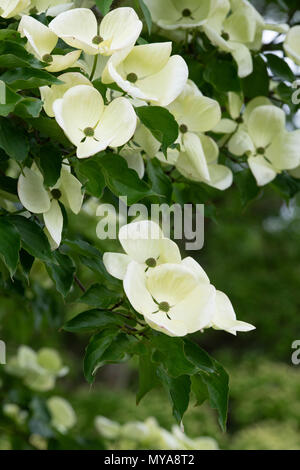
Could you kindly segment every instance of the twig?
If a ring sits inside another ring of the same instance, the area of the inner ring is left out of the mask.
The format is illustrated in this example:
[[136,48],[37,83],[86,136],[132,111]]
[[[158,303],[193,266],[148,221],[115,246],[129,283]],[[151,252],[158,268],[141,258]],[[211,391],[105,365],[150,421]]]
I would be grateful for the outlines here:
[[77,276],[74,273],[74,280],[75,282],[78,286],[83,292],[86,292],[86,289]]

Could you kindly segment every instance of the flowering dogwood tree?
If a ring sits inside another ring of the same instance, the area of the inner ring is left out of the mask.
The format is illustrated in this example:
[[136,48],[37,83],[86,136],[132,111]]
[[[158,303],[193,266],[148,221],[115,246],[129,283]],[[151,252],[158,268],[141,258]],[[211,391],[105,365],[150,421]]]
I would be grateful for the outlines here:
[[[217,411],[221,427],[225,430],[228,399],[228,376],[223,366],[199,346],[208,327],[234,334],[255,330],[240,311],[236,314],[229,297],[210,281],[195,252],[185,254],[157,222],[133,217],[125,223],[120,214],[111,220],[118,226],[116,241],[96,240],[96,232],[101,240],[99,225],[92,235],[86,233],[80,214],[89,212],[96,219],[105,203],[117,204],[118,198],[125,198],[129,207],[138,202],[148,209],[152,204],[205,205],[205,217],[215,217],[215,202],[230,188],[240,194],[241,207],[245,207],[269,186],[288,201],[300,190],[300,130],[296,129],[295,118],[299,103],[296,87],[297,70],[300,63],[300,27],[268,22],[247,0],[145,0],[131,1],[0,0],[0,221],[1,289],[13,296],[18,285],[30,311],[39,293],[33,288],[32,271],[34,266],[43,265],[60,298],[58,302],[85,305],[68,319],[61,315],[57,326],[71,333],[90,332],[83,362],[84,375],[89,383],[93,382],[98,369],[106,364],[124,362],[135,356],[139,363],[138,402],[159,383],[167,389],[176,421],[180,423],[193,395],[200,406],[206,398]],[[22,350],[29,362],[23,379],[31,384],[35,373],[39,384],[54,382],[62,367],[43,375],[43,367],[34,351]],[[54,396],[48,406],[57,421],[63,408],[73,424],[73,413]],[[91,270],[95,283],[85,286],[80,276],[83,269]],[[79,220],[75,230],[69,229],[69,218]],[[20,365],[16,360],[11,368],[12,374]]]

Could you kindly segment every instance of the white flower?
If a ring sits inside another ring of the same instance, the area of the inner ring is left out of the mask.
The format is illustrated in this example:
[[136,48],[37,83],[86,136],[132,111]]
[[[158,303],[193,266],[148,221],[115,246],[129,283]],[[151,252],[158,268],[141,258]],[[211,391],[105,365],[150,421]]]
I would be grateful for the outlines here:
[[87,53],[93,55],[97,54],[110,55],[117,51],[134,45],[139,36],[142,29],[142,23],[133,9],[128,7],[121,7],[113,10],[106,15],[101,22],[100,27],[98,27],[97,20],[95,16],[91,10],[86,8],[79,8],[64,12],[60,14],[49,23],[49,28],[69,45],[75,48],[81,49]]
[[203,182],[218,189],[223,190],[229,187],[232,183],[232,173],[230,169],[223,165],[218,165],[218,158],[219,152],[218,147],[213,139],[203,134],[205,132],[214,129],[220,120],[221,112],[218,102],[202,95],[200,91],[193,82],[189,80],[185,88],[179,97],[172,103],[168,107],[169,111],[173,114],[178,123],[181,134],[179,139],[180,147],[180,151],[174,149],[168,152],[168,157],[166,161],[161,154],[157,157],[166,163],[175,164],[176,168],[187,178],[196,181]]
[[42,174],[34,164],[31,168],[25,167],[23,173],[19,176],[18,185],[18,194],[21,202],[26,209],[31,212],[37,214],[43,214],[46,230],[53,247],[57,248],[60,244],[63,225],[63,215],[58,201],[60,201],[69,208],[73,213],[78,214],[81,208],[83,197],[81,190],[82,186],[80,182],[71,174],[70,169],[67,165],[63,164],[60,177],[54,187],[47,189],[44,186],[44,182]]
[[38,14],[45,12],[47,16],[51,16],[53,17],[62,12],[71,8],[74,4],[74,3],[67,0],[31,0],[31,8],[35,8],[37,10]]
[[74,410],[68,401],[63,398],[56,396],[51,396],[47,401],[47,406],[49,410],[51,417],[51,425],[55,428],[60,432],[64,434],[75,425],[77,420],[76,415]]
[[107,84],[115,82],[120,88],[128,93],[132,97],[147,101],[157,105],[166,106],[176,99],[183,89],[187,81],[188,75],[188,68],[183,58],[177,54],[171,57],[172,47],[172,42],[163,42],[136,46],[132,48],[128,48],[113,55],[109,60],[103,73],[102,78],[103,83]]
[[294,64],[300,65],[300,25],[296,25],[291,28],[290,29],[286,36],[284,43],[284,49],[287,55],[288,56],[296,63]]
[[252,325],[242,321],[238,321],[232,305],[228,297],[223,292],[216,290],[216,309],[213,316],[212,321],[210,326],[217,330],[224,330],[231,334],[236,335],[237,331],[245,332],[250,331],[256,328]]
[[[238,73],[239,77],[245,77],[252,73],[253,69],[252,57],[249,49],[256,48],[261,42],[262,33],[264,24],[263,18],[259,14],[254,7],[245,0],[234,2],[230,4],[228,0],[217,0],[215,3],[215,8],[211,11],[207,22],[202,26],[203,30],[212,43],[223,51],[231,53],[238,66]],[[230,10],[231,14],[227,16]]]
[[93,86],[91,82],[83,75],[77,72],[68,72],[58,76],[57,78],[63,82],[62,84],[58,85],[46,86],[40,87],[41,98],[45,104],[43,106],[45,111],[48,116],[53,117],[55,116],[53,108],[53,105],[56,99],[61,99],[68,90],[73,87],[77,85],[86,85]]
[[122,226],[119,232],[119,240],[126,254],[118,253],[112,253],[108,252],[104,254],[103,259],[104,264],[108,272],[113,276],[119,279],[123,280],[128,266],[131,260],[141,264],[143,270],[149,270],[158,265],[165,263],[180,263],[181,257],[178,247],[173,241],[165,237],[157,223],[144,220],[146,221],[135,222]]
[[80,50],[70,52],[64,55],[50,54],[56,46],[58,39],[57,35],[44,25],[30,16],[23,15],[19,25],[18,29],[22,37],[26,37],[28,41],[27,48],[31,52],[40,60],[49,64],[46,68],[47,71],[52,72],[57,72],[68,68],[75,64],[81,54]]
[[128,266],[123,283],[126,295],[134,309],[139,313],[144,316],[145,320],[152,328],[171,336],[181,336],[201,330],[210,324],[215,308],[215,289],[210,283],[204,271],[192,258],[186,258],[179,264],[166,263],[145,271],[144,267],[139,263],[132,261]]
[[265,97],[257,97],[248,103],[243,114],[243,124],[240,125],[237,131],[231,138],[228,144],[229,151],[234,155],[241,156],[245,154],[248,158],[248,164],[259,186],[262,186],[270,182],[283,170],[290,170],[296,168],[300,163],[299,147],[300,145],[300,131],[287,132],[285,128],[285,114],[283,110],[275,106]]
[[178,28],[189,29],[198,27],[204,23],[209,13],[211,5],[211,0],[184,0],[186,1],[178,0],[144,0],[150,11],[154,22],[161,28],[172,30]]
[[118,147],[123,145],[128,142],[133,135],[136,127],[137,119],[134,109],[127,99],[121,97],[114,100],[106,107],[101,94],[93,87],[86,85],[78,85],[71,88],[65,93],[61,99],[55,100],[53,108],[57,122],[62,128],[69,139],[77,148],[77,154],[78,158],[86,158],[106,149],[108,146],[113,147]]
[[4,18],[10,18],[15,16],[24,11],[30,4],[30,0],[0,0],[0,16]]

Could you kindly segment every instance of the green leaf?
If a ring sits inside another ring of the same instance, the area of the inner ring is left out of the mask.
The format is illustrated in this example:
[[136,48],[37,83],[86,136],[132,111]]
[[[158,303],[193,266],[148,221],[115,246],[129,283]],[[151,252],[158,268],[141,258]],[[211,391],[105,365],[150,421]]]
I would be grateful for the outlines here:
[[0,253],[6,265],[9,270],[11,276],[13,276],[16,270],[19,258],[20,242],[20,236],[14,225],[10,223],[6,217],[2,216],[0,219]]
[[104,16],[108,13],[113,2],[113,0],[95,0],[96,5],[99,9],[103,16]]
[[147,160],[147,174],[152,184],[152,189],[158,194],[164,197],[165,202],[171,202],[171,198],[173,189],[172,187],[172,183],[169,177],[165,173],[162,168],[160,162],[156,158]]
[[156,386],[158,381],[156,372],[157,366],[152,362],[151,358],[152,354],[150,349],[147,349],[145,353],[139,356],[139,386],[136,398],[136,403],[139,404],[143,397]]
[[9,177],[5,175],[0,174],[0,190],[2,190],[12,194],[17,195],[17,184],[18,180],[15,178]]
[[24,131],[11,120],[10,119],[0,118],[0,147],[13,159],[17,161],[23,161],[27,157],[29,149],[28,143]]
[[0,42],[0,67],[7,69],[15,69],[19,67],[29,67],[39,68],[39,69],[43,67],[42,63],[26,50],[23,45],[17,42],[9,40],[5,40]]
[[54,186],[60,176],[62,164],[62,157],[60,149],[54,145],[50,143],[43,145],[40,149],[40,165],[44,178],[44,184],[47,186]]
[[21,216],[16,215],[14,216],[10,216],[9,219],[14,225],[18,231],[20,235],[23,248],[34,257],[36,257],[44,261],[48,262],[53,260],[53,256],[51,250],[48,239],[41,228],[38,224],[26,218]]
[[223,93],[231,91],[235,92],[239,92],[241,88],[240,81],[237,72],[237,68],[234,62],[216,58],[207,62],[204,72],[204,79],[209,83],[219,92]]
[[197,369],[212,373],[214,372],[214,364],[212,358],[201,348],[195,343],[185,338],[184,343],[184,351],[185,355],[189,361],[197,367]]
[[264,56],[267,58],[268,67],[271,69],[272,74],[276,77],[281,79],[282,80],[287,81],[292,83],[295,79],[295,75],[294,74],[287,63],[284,59],[274,54],[269,53]]
[[151,344],[156,347],[156,351],[153,355],[153,359],[154,361],[162,363],[168,374],[174,377],[187,374],[194,374],[197,370],[194,364],[191,363],[187,358],[184,352],[184,341],[180,338],[174,338],[163,334],[155,333],[151,339]]
[[28,119],[27,121],[32,127],[38,131],[44,136],[51,139],[56,142],[61,144],[66,147],[68,147],[71,145],[64,133],[55,120],[47,117],[43,117],[39,117],[34,119]]
[[136,113],[143,124],[150,130],[153,135],[158,141],[162,143],[162,148],[163,152],[166,152],[167,148],[171,146],[176,140],[178,136],[179,130],[178,124],[175,119],[173,115],[166,109],[158,106],[143,106],[135,108]]
[[168,394],[171,403],[173,407],[173,415],[179,424],[182,420],[183,416],[188,407],[189,403],[190,390],[191,384],[190,377],[187,375],[183,375],[176,378],[171,378],[161,366],[157,370],[157,374],[159,378],[164,386]]
[[37,118],[39,115],[43,107],[43,102],[39,99],[32,97],[28,97],[24,98],[15,106],[14,113],[24,119],[31,118]]
[[98,198],[102,197],[105,186],[105,179],[102,172],[101,168],[97,159],[90,158],[86,160],[76,160],[76,174],[78,178],[83,183],[86,190],[89,194]]
[[106,329],[93,337],[87,347],[84,359],[84,374],[86,379],[90,384],[93,383],[95,373],[98,367],[101,363],[101,360],[104,353],[111,344],[120,331],[116,329],[114,330]]
[[128,205],[132,205],[143,198],[149,196],[156,195],[144,181],[140,180],[135,170],[129,169],[125,159],[115,154],[110,153],[102,156],[98,160],[105,178],[106,184],[113,194],[117,196],[126,196]]
[[118,316],[112,312],[99,309],[90,309],[92,310],[85,311],[81,313],[69,321],[64,325],[63,329],[70,332],[83,332],[107,327],[108,326],[122,324],[122,322]]
[[71,250],[71,252],[80,256],[80,261],[91,270],[97,274],[101,280],[106,281],[113,286],[119,286],[119,281],[112,277],[107,271],[102,260],[103,256],[101,252],[96,248],[87,242],[82,240],[64,240],[64,244]]
[[18,90],[23,90],[40,87],[42,86],[56,84],[62,84],[62,82],[53,75],[48,72],[44,70],[40,70],[31,68],[17,68],[19,69],[7,70],[5,73],[1,75],[0,79],[11,86],[11,88]]
[[6,116],[10,113],[15,109],[16,104],[22,100],[22,97],[9,88],[3,81],[0,81],[0,116]]
[[196,402],[196,406],[201,406],[205,400],[209,398],[208,390],[206,385],[203,381],[201,376],[200,374],[198,375],[191,376],[191,389],[195,396],[197,401]]
[[243,93],[244,93],[245,97],[250,99],[259,96],[268,96],[269,92],[269,78],[266,64],[262,57],[258,55],[253,57],[253,70],[252,74],[241,80]]
[[257,185],[256,181],[250,169],[245,169],[234,174],[234,180],[238,188],[240,195],[241,199],[242,207],[245,207],[258,196],[261,190]]
[[152,19],[151,14],[147,6],[144,2],[144,0],[138,0],[140,7],[144,16],[148,31],[149,35],[151,35],[152,23]]
[[54,261],[50,263],[46,263],[46,267],[49,274],[56,286],[57,291],[61,293],[61,295],[65,297],[70,291],[72,286],[75,272],[75,267],[73,262],[71,258],[57,251],[53,251],[53,259]]
[[292,176],[287,173],[283,172],[284,173],[278,174],[276,178],[271,184],[271,185],[283,198],[287,200],[287,201],[295,196],[300,190],[300,180],[298,179],[293,178]]
[[28,282],[29,279],[29,275],[34,261],[34,257],[29,254],[26,250],[22,249],[21,249],[19,254],[20,262],[24,276],[25,276]]
[[227,412],[228,408],[229,382],[229,378],[227,373],[223,367],[218,362],[214,360],[214,365],[215,371],[213,374],[207,373],[201,373],[201,377],[204,383],[207,387],[209,397],[210,401],[210,405],[218,411],[219,417],[219,422],[222,429],[224,431],[226,430]]
[[78,300],[77,298],[78,302],[93,306],[99,308],[105,309],[117,303],[120,299],[121,295],[118,293],[107,288],[103,285],[99,284],[93,284]]
[[101,361],[98,365],[98,368],[106,364],[115,363],[120,363],[128,360],[132,354],[135,350],[135,346],[141,342],[139,340],[131,336],[129,336],[123,333],[120,333],[115,337],[110,345],[102,355]]

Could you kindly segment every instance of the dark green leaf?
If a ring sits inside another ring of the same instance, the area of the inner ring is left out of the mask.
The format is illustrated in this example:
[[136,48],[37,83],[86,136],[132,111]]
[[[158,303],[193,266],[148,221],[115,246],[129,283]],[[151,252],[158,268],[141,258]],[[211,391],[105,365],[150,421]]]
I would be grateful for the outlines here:
[[157,370],[157,374],[159,378],[164,386],[168,394],[171,403],[173,407],[173,415],[179,424],[182,420],[183,416],[188,407],[189,403],[190,390],[191,384],[189,375],[183,375],[176,378],[171,378],[161,366]]
[[152,184],[152,188],[158,195],[164,196],[165,202],[171,202],[172,190],[172,183],[169,177],[165,173],[162,168],[159,161],[156,159],[149,159],[147,162],[147,174]]
[[128,205],[134,204],[141,199],[147,196],[155,195],[155,194],[144,181],[140,180],[135,170],[129,169],[127,163],[123,157],[109,153],[100,157],[99,161],[105,180],[106,184],[115,196],[126,196]]
[[194,364],[191,363],[187,358],[184,353],[184,344],[182,338],[175,338],[162,334],[155,333],[151,339],[151,343],[156,349],[158,352],[153,353],[153,358],[154,360],[162,363],[169,375],[176,377],[187,374],[194,374],[197,370]]
[[9,270],[11,276],[13,276],[16,270],[19,258],[20,242],[20,236],[14,225],[10,223],[6,217],[2,216],[0,219],[0,253],[6,265]]
[[65,297],[69,292],[72,286],[75,272],[75,267],[73,262],[71,258],[57,251],[53,251],[53,262],[46,264],[47,271],[54,282],[58,291],[61,295]]
[[31,254],[31,255],[40,259],[43,261],[52,261],[53,257],[49,243],[47,238],[40,226],[36,223],[24,217],[16,215],[17,216],[10,216],[9,219],[14,225],[18,231],[20,235],[23,248]]
[[23,98],[18,94],[16,93],[12,90],[2,81],[0,81],[0,116],[6,116],[14,110],[16,105]]
[[88,382],[91,383],[94,381],[94,376],[99,364],[101,364],[102,357],[104,353],[111,344],[116,336],[118,335],[119,331],[118,329],[113,330],[109,329],[105,329],[105,330],[99,333],[92,338],[86,350],[84,361],[84,374]]
[[48,72],[44,70],[40,70],[31,68],[19,68],[17,69],[9,70],[2,74],[0,78],[2,80],[9,85],[14,89],[18,90],[22,90],[40,87],[42,86],[56,84],[61,84],[62,82],[53,75]]
[[17,195],[17,181],[19,181],[15,178],[10,177],[0,174],[0,190],[2,190],[12,194]]
[[184,342],[184,351],[185,355],[190,362],[200,370],[212,373],[214,372],[214,366],[213,361],[207,353],[195,343],[189,340],[185,339]]
[[224,369],[218,362],[214,360],[214,364],[215,372],[211,374],[209,373],[201,373],[201,377],[204,383],[206,384],[209,396],[211,406],[217,410],[219,415],[219,423],[224,432],[226,430],[227,412],[228,407],[229,381],[228,374]]
[[234,180],[238,188],[240,194],[242,206],[245,207],[248,203],[252,201],[257,197],[261,190],[257,185],[256,181],[250,169],[245,169],[234,174]]
[[50,138],[66,147],[70,146],[70,143],[66,137],[62,130],[54,119],[49,118],[40,116],[40,117],[33,119],[28,119],[27,122],[35,129],[41,133],[44,137]]
[[52,144],[49,143],[42,146],[40,150],[40,166],[43,173],[44,179],[44,184],[47,186],[54,186],[58,179],[60,175],[62,164],[62,158],[60,149]]
[[156,372],[157,366],[153,363],[151,359],[151,354],[152,356],[151,350],[147,349],[145,353],[139,356],[139,386],[136,398],[137,405],[146,394],[156,386],[158,381]]
[[0,68],[11,69],[9,68],[15,69],[19,67],[27,67],[42,68],[42,63],[26,50],[23,45],[11,40],[5,40],[0,42]]
[[278,175],[277,175],[276,179],[271,183],[271,185],[276,191],[280,193],[282,197],[286,199],[287,201],[295,196],[300,190],[300,180],[298,179],[293,178],[292,176],[287,173],[283,173]]
[[113,2],[113,0],[95,0],[95,2],[96,4],[103,16],[107,14],[108,13]]
[[214,87],[217,91],[222,93],[231,91],[238,92],[241,90],[240,80],[237,73],[237,68],[234,62],[216,58],[207,62],[204,72],[204,79]]
[[269,90],[269,78],[266,64],[260,55],[253,57],[253,70],[252,74],[241,80],[242,84],[242,89],[245,97],[250,99],[259,96],[268,96]]
[[39,99],[31,97],[28,97],[23,99],[15,106],[14,113],[15,114],[25,119],[30,118],[37,118],[39,115],[41,111],[43,106],[43,102]]
[[26,136],[22,129],[18,126],[10,119],[0,118],[0,147],[13,159],[19,161],[26,159],[28,152],[29,148]]
[[197,401],[196,404],[197,406],[201,406],[205,400],[209,398],[208,390],[206,384],[204,383],[200,374],[196,375],[191,376],[191,389],[195,396]]
[[120,294],[107,288],[103,285],[97,284],[93,284],[78,300],[79,302],[99,308],[107,308],[117,303],[120,299]]
[[268,59],[267,60],[268,65],[272,72],[274,76],[281,79],[282,80],[287,81],[292,83],[295,79],[294,73],[292,71],[287,63],[284,59],[277,56],[278,55],[268,53],[264,56]]
[[102,196],[105,186],[105,180],[101,168],[97,159],[90,158],[86,160],[76,160],[76,172],[77,176],[84,185],[87,192],[93,196],[99,198]]
[[108,326],[120,324],[122,323],[119,316],[112,312],[108,312],[104,310],[96,309],[90,309],[92,310],[85,311],[81,313],[69,321],[64,325],[63,329],[70,332],[82,332],[91,330],[96,329],[104,328]]
[[149,35],[151,34],[152,25],[152,21],[151,14],[147,6],[144,2],[144,0],[138,0],[139,4],[144,16],[148,31]]
[[157,106],[143,106],[135,108],[135,110],[142,123],[150,130],[153,135],[158,141],[162,143],[162,150],[166,153],[167,148],[171,146],[176,140],[178,136],[179,130],[178,124],[173,116],[167,109]]

